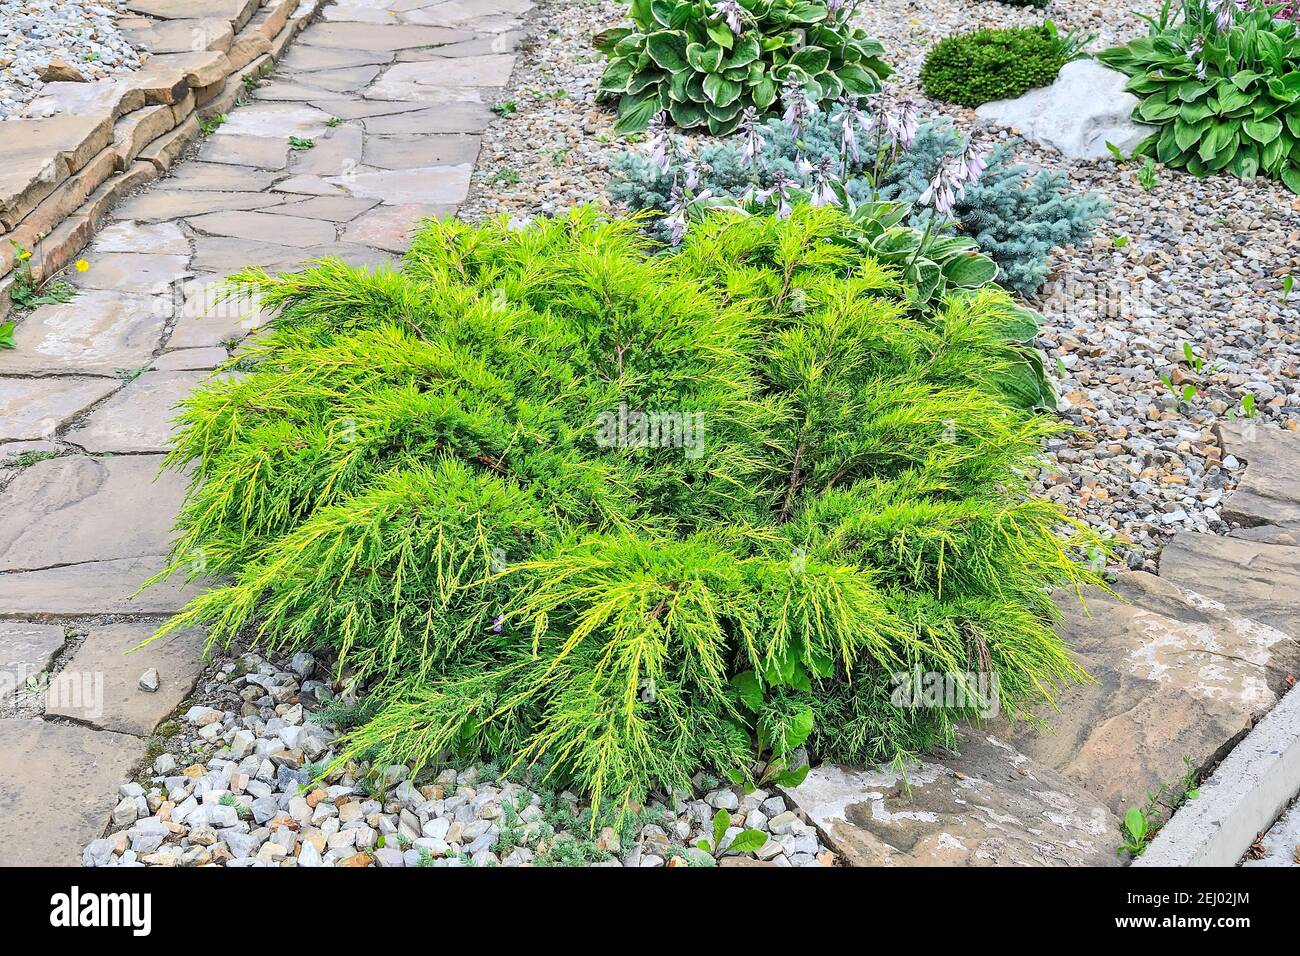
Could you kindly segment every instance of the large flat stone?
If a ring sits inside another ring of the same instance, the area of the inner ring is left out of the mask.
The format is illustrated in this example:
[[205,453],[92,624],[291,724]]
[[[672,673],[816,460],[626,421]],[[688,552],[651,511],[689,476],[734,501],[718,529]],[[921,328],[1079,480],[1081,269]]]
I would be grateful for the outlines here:
[[1300,637],[1300,546],[1248,539],[1237,535],[1222,536],[1184,532],[1178,534],[1165,546],[1160,556],[1160,577],[1181,587],[1189,589],[1220,605],[1249,614],[1253,619]]
[[260,4],[260,0],[127,0],[124,7],[133,12],[167,20],[199,18],[218,18],[234,22],[236,30],[245,24]]
[[409,101],[454,102],[464,97],[446,95],[448,89],[485,87],[498,88],[508,84],[515,57],[510,54],[489,54],[485,55],[451,58],[441,58],[420,62],[400,63],[388,68],[380,78],[367,89],[366,96],[372,99],[391,99]]
[[96,235],[87,255],[91,259],[101,253],[114,252],[149,253],[171,255],[189,255],[188,239],[177,225],[169,222],[145,223],[129,220],[122,220],[107,226]]
[[12,621],[0,621],[0,702],[24,683],[27,678],[47,671],[56,656],[67,644],[63,626]]
[[1117,865],[1119,837],[1116,817],[1092,795],[1049,769],[1041,767],[993,736],[966,731],[962,736],[960,757],[925,758],[908,766],[905,777],[895,767],[855,770],[827,764],[813,769],[799,787],[785,789],[786,796],[822,833],[831,847],[853,866],[1007,866]]
[[272,272],[295,270],[311,258],[308,250],[267,241],[262,242],[225,236],[201,236],[195,239],[195,254],[191,264],[197,272],[226,276],[247,266],[260,266]]
[[328,176],[335,175],[342,171],[346,176],[359,169],[361,161],[364,133],[359,126],[337,127],[330,131],[328,136],[315,140],[315,144],[311,149],[293,152],[289,162],[289,171],[298,175],[315,175]]
[[182,310],[167,344],[169,349],[205,350],[214,347],[238,342],[268,321],[268,316],[263,313],[252,298],[246,295],[222,298],[223,280],[211,277],[186,283]]
[[200,232],[212,235],[225,236],[255,241],[272,236],[281,244],[304,248],[333,242],[335,238],[335,227],[332,223],[314,219],[285,215],[274,216],[252,211],[214,213],[189,219],[189,224]]
[[170,310],[170,299],[143,295],[124,295],[111,292],[90,290],[82,293],[65,304],[41,306],[19,324],[15,332],[15,349],[0,350],[0,373],[52,370],[67,372],[94,372],[111,375],[117,370],[143,367],[156,348]]
[[200,151],[200,157],[204,162],[253,167],[264,170],[281,170],[286,166],[289,147],[286,134],[285,138],[278,140],[259,135],[232,134],[209,137]]
[[169,450],[175,430],[172,420],[178,413],[177,404],[189,396],[208,375],[203,372],[145,372],[129,383],[111,398],[100,405],[86,418],[85,422],[67,433],[66,440],[93,453],[135,453],[164,452]]
[[367,133],[381,135],[395,134],[422,135],[457,133],[480,133],[495,119],[489,108],[481,102],[468,103],[450,103],[436,107],[367,117],[363,119]]
[[186,255],[172,255],[148,253],[102,253],[89,260],[87,270],[72,275],[73,284],[83,289],[96,289],[124,293],[156,296],[163,295],[175,281],[189,274]]
[[0,866],[79,866],[83,846],[102,835],[117,798],[117,789],[143,754],[145,744],[139,738],[85,727],[34,720],[0,719],[0,825]]
[[458,134],[410,134],[401,136],[386,136],[372,135],[366,140],[362,158],[365,165],[384,169],[408,169],[443,164],[475,163],[479,150],[480,140],[478,136]]
[[306,30],[300,39],[302,45],[349,50],[393,51],[421,47],[431,47],[470,39],[473,35],[463,31],[437,27],[349,23],[320,23]]
[[[190,629],[153,642],[146,647],[135,649],[157,631],[157,624],[147,623],[123,623],[91,628],[60,674],[96,691],[77,700],[69,695],[46,706],[46,716],[64,717],[114,732],[146,736],[191,693],[201,671],[205,637],[202,629]],[[138,688],[139,677],[149,668],[157,668],[160,680],[159,690],[151,693]]]
[[21,619],[63,618],[105,614],[175,614],[204,589],[197,584],[187,585],[179,578],[173,578],[136,594],[144,583],[167,566],[166,555],[89,562],[33,571],[0,573],[0,618]]
[[23,441],[52,438],[63,423],[113,391],[119,384],[112,379],[74,376],[43,378],[0,378],[0,441]]
[[1237,487],[1224,498],[1221,510],[1224,517],[1248,525],[1272,524],[1300,528],[1300,433],[1258,425],[1252,418],[1220,424],[1218,431],[1225,456],[1232,455],[1246,462],[1246,467],[1238,479]]
[[231,167],[225,164],[212,164],[199,161],[185,162],[174,169],[163,184],[170,189],[210,191],[234,191],[253,194],[269,188],[276,178],[274,172]]
[[998,725],[991,729],[1037,763],[1056,771],[1099,796],[1117,814],[1145,799],[1147,793],[1177,782],[1183,776],[1185,755],[1199,768],[1211,765],[1267,711],[1286,688],[1285,676],[1300,660],[1297,643],[1276,628],[1241,615],[1256,612],[1249,602],[1235,602],[1227,611],[1204,595],[1184,590],[1169,579],[1135,571],[1121,575],[1116,583],[1117,598],[1098,593],[1087,595],[1088,616],[1072,593],[1057,595],[1065,617],[1059,631],[1095,683],[1062,689],[1052,707],[1038,712],[1050,730],[1022,722],[1013,729]]
[[[113,213],[116,218],[146,221],[166,221],[218,211],[256,209],[278,204],[283,199],[274,193],[225,191],[183,188],[175,190],[152,189],[124,201]],[[230,166],[231,169],[244,170],[246,167]]]
[[338,195],[328,195],[287,203],[268,210],[268,214],[294,216],[331,222],[342,223],[353,221],[364,213],[378,205],[379,200],[355,198]]
[[280,67],[285,73],[294,74],[338,69],[364,65],[382,65],[393,61],[394,52],[386,49],[366,50],[336,49],[298,45],[291,48],[280,62]]
[[303,104],[255,103],[239,107],[215,132],[214,137],[233,135],[245,135],[273,138],[282,141],[290,136],[311,137],[323,135],[328,128],[329,114],[322,110]]
[[98,459],[80,455],[67,455],[37,463],[22,470],[0,495],[0,504],[8,518],[0,526],[0,571],[37,569],[63,564],[134,557],[167,552],[172,539],[172,526],[188,485],[188,478],[171,470],[160,473],[162,456],[121,456]]
[[124,33],[132,43],[155,54],[191,52],[195,50],[214,50],[225,52],[229,50],[233,41],[233,30],[229,19],[209,17],[167,20],[144,27],[127,28]]
[[473,168],[470,163],[452,165],[432,166],[406,170],[360,173],[351,176],[327,178],[328,182],[342,186],[354,196],[379,199],[385,203],[393,205],[421,204],[432,205],[460,204],[467,195]]
[[414,204],[397,206],[381,206],[349,225],[343,236],[346,241],[374,247],[396,253],[404,253],[409,246],[413,230],[424,218],[444,218],[454,215],[455,207],[450,205],[438,206]]
[[458,26],[463,24],[472,29],[476,28],[476,21],[488,17],[507,15],[520,16],[533,8],[532,0],[444,0],[444,2],[425,5],[404,15],[410,22],[433,25]]

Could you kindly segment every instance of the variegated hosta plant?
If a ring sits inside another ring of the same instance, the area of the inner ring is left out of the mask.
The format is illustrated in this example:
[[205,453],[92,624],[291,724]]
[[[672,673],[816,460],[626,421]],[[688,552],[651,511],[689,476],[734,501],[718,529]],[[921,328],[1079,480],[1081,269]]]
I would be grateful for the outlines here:
[[643,131],[653,116],[665,109],[678,127],[706,127],[713,136],[735,131],[746,107],[753,106],[762,114],[772,110],[784,85],[798,85],[819,103],[829,103],[844,94],[863,95],[874,94],[891,71],[881,58],[884,51],[880,43],[849,23],[853,5],[840,0],[827,3],[810,0],[631,0],[631,26],[609,30],[597,37],[594,44],[610,57],[599,86],[600,95],[618,99],[617,133]]
[[1137,149],[1171,166],[1184,167],[1199,177],[1225,170],[1245,179],[1261,173],[1280,179],[1293,192],[1300,193],[1300,25],[1272,16],[1275,9],[1257,0],[1185,0],[1180,16],[1172,15],[1168,1],[1151,24],[1150,35],[1098,54],[1098,59],[1133,76],[1127,88],[1141,98],[1133,118],[1161,127]]

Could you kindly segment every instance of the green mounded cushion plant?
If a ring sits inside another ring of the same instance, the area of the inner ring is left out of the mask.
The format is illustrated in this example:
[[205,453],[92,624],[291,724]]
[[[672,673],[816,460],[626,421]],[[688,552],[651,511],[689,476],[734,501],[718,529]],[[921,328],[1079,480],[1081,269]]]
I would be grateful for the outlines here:
[[632,0],[629,15],[633,25],[607,31],[596,38],[596,46],[610,58],[597,89],[600,95],[618,99],[617,133],[641,131],[660,111],[667,111],[676,125],[684,128],[703,127],[716,136],[735,130],[746,106],[764,113],[775,108],[783,87],[793,82],[822,104],[843,95],[875,94],[891,71],[882,59],[883,46],[848,21],[847,5],[838,14],[816,0]]
[[973,108],[991,101],[1017,97],[1034,88],[1049,85],[1056,79],[1061,67],[1077,54],[1077,41],[1071,36],[1062,37],[1049,20],[1041,26],[1003,29],[981,29],[944,38],[928,52],[920,76],[924,91],[933,98]]
[[[953,723],[992,704],[1008,714],[1082,675],[1054,631],[1053,588],[1098,581],[1079,554],[1101,545],[1054,503],[1029,496],[1025,473],[1058,425],[1007,400],[1001,375],[1021,357],[1006,341],[1007,293],[990,289],[951,297],[924,316],[910,314],[896,279],[839,237],[847,222],[838,210],[800,205],[786,220],[713,214],[674,252],[658,256],[633,220],[609,220],[590,207],[516,231],[506,224],[430,223],[414,240],[400,271],[368,271],[328,260],[292,276],[247,270],[233,279],[276,315],[270,332],[251,346],[240,377],[210,381],[185,403],[171,466],[195,468],[171,571],[193,568],[195,554],[223,584],[200,595],[159,634],[205,624],[214,643],[241,637],[273,649],[328,647],[367,687],[369,717],[344,738],[345,756],[424,766],[461,758],[540,766],[555,783],[582,789],[604,814],[643,799],[647,791],[684,789],[702,768],[737,781],[801,780],[800,751],[846,760],[890,759],[953,737]],[[893,700],[896,676],[912,671],[994,675],[996,699],[935,710]]]
[[1133,118],[1161,128],[1141,144],[1136,151],[1203,177],[1224,169],[1244,179],[1262,173],[1281,180],[1292,192],[1300,193],[1300,25],[1290,20],[1276,19],[1264,5],[1238,9],[1230,3],[1224,18],[1203,3],[1187,2],[1175,19],[1166,6],[1160,18],[1151,19],[1149,35],[1101,52],[1097,59],[1132,76],[1126,88],[1141,98]]

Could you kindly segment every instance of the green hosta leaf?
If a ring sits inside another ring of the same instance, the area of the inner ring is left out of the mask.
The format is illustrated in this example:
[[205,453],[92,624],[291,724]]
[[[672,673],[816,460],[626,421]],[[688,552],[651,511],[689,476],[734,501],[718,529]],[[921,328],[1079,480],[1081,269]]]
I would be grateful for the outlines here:
[[767,842],[769,838],[767,833],[759,830],[747,829],[738,834],[727,848],[730,852],[741,853],[750,853],[761,849]]
[[1265,75],[1249,70],[1242,70],[1232,76],[1231,81],[1238,89],[1244,92],[1255,81],[1261,79],[1266,79]]
[[627,85],[626,92],[633,95],[640,94],[652,89],[656,90],[663,84],[665,77],[658,69],[649,68],[634,76]]
[[1214,115],[1214,109],[1207,99],[1194,103],[1184,103],[1179,110],[1179,118],[1190,124],[1196,124]]
[[1282,131],[1282,121],[1275,119],[1266,120],[1248,120],[1242,124],[1242,128],[1249,137],[1259,143],[1265,145],[1278,138]]
[[1261,151],[1260,158],[1260,166],[1271,175],[1277,175],[1286,163],[1288,158],[1289,146],[1285,136],[1280,137],[1265,145]]
[[1181,117],[1174,122],[1174,137],[1177,147],[1181,152],[1189,149],[1199,141],[1203,130],[1207,127],[1200,124],[1188,124]]
[[814,23],[824,20],[828,13],[826,6],[822,3],[799,2],[794,4],[789,9],[778,13],[774,8],[774,13],[788,23]]
[[1282,76],[1270,79],[1268,83],[1269,92],[1273,97],[1286,103],[1293,103],[1300,99],[1300,71],[1293,70]]
[[837,72],[837,76],[848,92],[860,95],[867,95],[877,92],[881,86],[876,75],[863,67],[856,65],[846,65]]
[[1300,169],[1295,166],[1286,166],[1281,170],[1280,177],[1288,189],[1293,193],[1300,194]]
[[707,24],[705,28],[708,35],[714,42],[725,50],[731,50],[735,41],[735,36],[727,25],[719,20]]
[[1285,114],[1285,122],[1288,129],[1294,137],[1300,138],[1300,109],[1293,108]]
[[1180,106],[1175,103],[1169,103],[1156,97],[1152,97],[1142,101],[1137,110],[1138,116],[1147,122],[1156,123],[1173,118],[1179,112]]
[[652,91],[638,96],[626,95],[620,100],[618,108],[618,119],[614,127],[614,133],[621,134],[644,131],[653,117],[662,107],[659,93]]
[[742,87],[740,83],[725,78],[718,74],[708,74],[703,81],[704,93],[711,103],[719,107],[729,106],[737,101],[742,91]]
[[630,28],[613,28],[602,32],[593,37],[593,46],[599,51],[608,55],[614,52],[616,46],[633,32]]
[[774,775],[772,778],[774,782],[783,787],[795,788],[802,784],[809,772],[810,766],[806,764],[796,769],[783,771]]
[[830,62],[830,52],[820,47],[807,46],[799,50],[791,57],[790,64],[799,67],[812,76],[816,77],[826,71]]
[[646,50],[651,59],[661,68],[673,74],[687,69],[689,64],[686,57],[687,41],[686,34],[678,31],[658,31],[648,36]]
[[992,259],[982,254],[972,252],[961,255],[944,263],[941,271],[948,284],[957,288],[979,288],[994,280],[998,272],[998,267]]
[[751,88],[751,97],[756,107],[762,110],[767,109],[776,100],[777,92],[776,84],[769,77],[765,77]]
[[1179,84],[1177,90],[1177,99],[1185,103],[1197,101],[1213,89],[1213,85],[1194,81],[1186,81]]
[[726,67],[748,66],[757,62],[761,54],[760,44],[753,34],[746,34],[737,44],[725,62]]
[[1252,96],[1248,93],[1239,90],[1227,83],[1221,83],[1215,95],[1216,112],[1221,116],[1252,105]]
[[600,84],[600,90],[612,93],[620,93],[626,91],[633,74],[633,62],[627,58],[617,58],[609,61],[601,77]]
[[794,750],[803,744],[811,733],[814,725],[814,715],[811,709],[805,707],[796,714],[785,727],[784,754]]
[[670,116],[676,125],[685,129],[701,125],[707,122],[708,116],[702,105],[691,101],[684,102],[674,102],[670,104],[669,109]]

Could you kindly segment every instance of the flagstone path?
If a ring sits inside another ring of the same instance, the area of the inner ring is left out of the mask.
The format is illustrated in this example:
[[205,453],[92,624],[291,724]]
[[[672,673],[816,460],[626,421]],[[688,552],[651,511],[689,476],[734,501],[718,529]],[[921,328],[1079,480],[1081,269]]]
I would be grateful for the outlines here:
[[[27,678],[61,663],[42,718],[0,718],[0,864],[75,865],[85,844],[100,834],[114,804],[114,788],[145,753],[147,738],[192,689],[200,669],[202,634],[192,633],[125,655],[195,591],[176,580],[132,596],[162,566],[186,480],[159,468],[170,444],[173,406],[222,363],[264,318],[245,301],[213,305],[212,285],[227,273],[251,264],[284,271],[328,254],[368,266],[396,259],[419,218],[454,214],[462,202],[497,92],[509,82],[528,0],[345,0],[329,7],[296,39],[272,74],[167,177],[121,202],[82,256],[88,267],[68,277],[80,293],[67,304],[42,306],[18,323],[13,350],[0,351],[0,702]],[[186,0],[150,0],[152,15],[183,15]],[[137,683],[151,668],[158,671],[159,689],[147,694]]]

